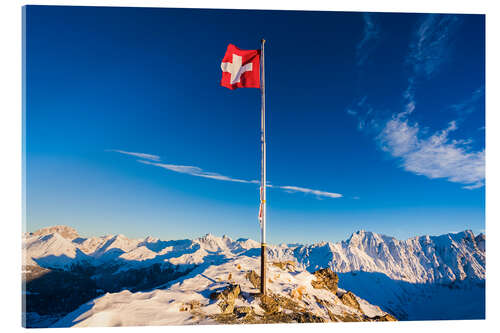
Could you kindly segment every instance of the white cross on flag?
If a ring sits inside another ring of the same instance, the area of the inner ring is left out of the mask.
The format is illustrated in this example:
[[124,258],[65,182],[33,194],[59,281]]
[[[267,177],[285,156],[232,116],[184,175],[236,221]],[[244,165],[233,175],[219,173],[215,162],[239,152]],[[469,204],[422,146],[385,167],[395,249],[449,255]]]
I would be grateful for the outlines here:
[[260,50],[242,50],[238,48],[233,44],[229,44],[221,64],[222,73],[221,86],[228,88],[232,90],[238,88],[260,88]]

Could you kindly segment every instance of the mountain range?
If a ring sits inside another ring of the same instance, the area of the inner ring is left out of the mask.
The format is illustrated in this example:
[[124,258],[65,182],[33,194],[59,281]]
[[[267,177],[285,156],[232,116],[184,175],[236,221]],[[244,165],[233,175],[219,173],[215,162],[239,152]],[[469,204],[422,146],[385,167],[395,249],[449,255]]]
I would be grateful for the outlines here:
[[[252,292],[247,275],[250,271],[259,272],[260,243],[250,239],[232,239],[226,236],[219,237],[210,234],[191,240],[163,240],[153,237],[132,240],[121,234],[84,238],[73,228],[66,226],[54,226],[23,234],[23,278],[25,282],[25,324],[30,327],[88,325],[117,325],[116,319],[97,320],[105,311],[96,311],[96,308],[107,308],[123,301],[123,297],[130,300],[131,307],[137,309],[143,300],[145,293],[155,293],[156,297],[167,297],[162,293],[170,293],[173,300],[185,300],[182,285],[192,283],[202,287],[184,292],[198,295],[189,301],[201,302],[205,315],[199,317],[198,323],[210,322],[214,318],[213,310],[205,311],[213,302],[202,302],[209,299],[208,290],[215,291],[217,283],[228,283],[227,275],[239,281],[240,297]],[[268,245],[268,259],[277,279],[269,285],[275,285],[276,294],[290,294],[302,286],[308,297],[339,306],[308,308],[310,302],[304,301],[303,311],[319,318],[345,318],[350,312],[344,308],[341,297],[349,291],[366,309],[355,318],[381,318],[388,314],[400,320],[457,319],[484,319],[485,307],[485,234],[474,235],[470,230],[436,236],[418,236],[403,240],[371,232],[361,230],[352,234],[347,240],[339,242],[323,242],[307,245],[294,244]],[[327,297],[311,286],[319,271],[328,268],[338,277],[339,291]],[[163,322],[159,319],[158,324],[190,323],[184,316],[166,316],[177,320]],[[247,297],[244,301],[257,314],[262,307],[252,305],[256,301]],[[134,322],[129,324],[151,324],[157,321],[148,317],[146,322]],[[205,286],[199,279],[215,282]],[[150,301],[146,307],[154,314],[154,309],[150,309]],[[254,315],[262,320],[271,318]]]

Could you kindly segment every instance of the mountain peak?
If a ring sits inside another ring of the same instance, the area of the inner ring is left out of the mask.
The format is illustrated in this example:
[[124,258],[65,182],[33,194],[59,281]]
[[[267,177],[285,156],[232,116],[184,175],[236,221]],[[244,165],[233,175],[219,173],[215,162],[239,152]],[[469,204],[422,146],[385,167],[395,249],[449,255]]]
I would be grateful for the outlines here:
[[32,233],[32,235],[39,236],[43,236],[55,233],[57,233],[61,236],[67,239],[71,240],[76,238],[80,236],[79,235],[75,229],[71,227],[64,225],[55,225],[57,226],[52,226],[40,229]]
[[216,236],[211,233],[206,233],[205,235],[200,238],[207,239],[212,239],[217,238]]
[[366,238],[369,238],[376,234],[372,232],[366,231],[364,229],[360,229],[353,233],[351,235],[347,240],[347,243],[355,242],[356,241],[360,241]]
[[147,236],[143,241],[146,243],[150,243],[157,242],[159,239],[155,237],[151,236]]

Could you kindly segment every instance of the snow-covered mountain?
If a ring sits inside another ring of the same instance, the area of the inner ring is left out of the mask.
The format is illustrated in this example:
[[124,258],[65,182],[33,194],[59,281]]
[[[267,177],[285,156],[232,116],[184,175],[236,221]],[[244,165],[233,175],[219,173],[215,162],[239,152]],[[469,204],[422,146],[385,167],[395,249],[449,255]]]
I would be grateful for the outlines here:
[[459,233],[436,236],[418,236],[402,241],[372,232],[358,231],[354,233],[345,241],[338,243],[325,242],[308,246],[299,246],[293,250],[293,256],[301,263],[310,270],[315,270],[329,265],[334,271],[343,273],[357,271],[382,273],[392,279],[405,281],[413,283],[447,283],[469,279],[474,280],[485,280],[485,265],[484,234],[475,237],[471,230],[467,230]]
[[[476,236],[470,230],[436,236],[419,236],[404,240],[365,231],[356,231],[347,240],[335,243],[325,242],[309,245],[268,245],[269,262],[293,262],[298,270],[311,274],[320,269],[329,267],[340,276],[339,286],[352,291],[357,295],[393,314],[400,319],[452,319],[484,317],[485,243],[484,233]],[[162,240],[152,237],[141,239],[130,239],[123,235],[83,238],[72,228],[65,226],[55,226],[24,234],[23,243],[26,272],[48,269],[53,272],[84,272],[95,285],[95,290],[115,292],[125,289],[136,291],[171,286],[170,282],[175,279],[184,279],[196,272],[200,274],[211,266],[223,266],[232,261],[243,260],[258,260],[260,253],[260,243],[250,239],[233,240],[226,236],[220,237],[209,234],[192,240]],[[455,304],[446,307],[451,310],[443,314],[442,309],[423,305],[434,297],[441,302],[445,299],[451,300],[459,294],[475,301],[473,311]]]
[[[269,259],[278,261],[291,260],[312,272],[320,268],[329,267],[334,271],[341,273],[357,271],[382,273],[392,279],[415,283],[450,283],[456,281],[485,279],[485,262],[484,233],[476,236],[469,230],[458,233],[451,233],[439,236],[419,236],[400,241],[392,237],[364,231],[356,231],[345,241],[336,243],[325,242],[309,245],[281,246],[268,246]],[[115,265],[122,265],[124,270],[155,263],[170,264],[182,267],[193,267],[206,261],[221,258],[231,258],[243,254],[252,256],[260,253],[260,243],[250,239],[233,240],[227,236],[219,237],[209,234],[193,240],[175,240],[165,241],[151,237],[143,239],[130,239],[123,235],[82,238],[72,228],[60,226],[40,230],[34,233],[24,235],[24,245],[27,264],[36,264],[48,268],[67,268],[80,262],[97,266],[110,261]]]

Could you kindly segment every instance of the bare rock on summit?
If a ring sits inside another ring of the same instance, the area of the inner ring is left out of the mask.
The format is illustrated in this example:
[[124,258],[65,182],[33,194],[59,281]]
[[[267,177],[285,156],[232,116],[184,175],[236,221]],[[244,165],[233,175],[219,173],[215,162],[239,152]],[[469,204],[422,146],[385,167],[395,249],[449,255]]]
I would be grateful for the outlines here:
[[238,307],[234,307],[234,313],[237,317],[238,318],[248,318],[254,314],[253,308],[250,306],[236,306]]
[[328,267],[328,268],[321,269],[315,272],[314,275],[316,278],[316,280],[312,281],[311,284],[314,288],[319,289],[325,289],[330,291],[336,295],[338,288],[338,283],[339,279],[337,274]]
[[255,271],[251,270],[252,271],[248,271],[246,275],[246,278],[250,281],[254,288],[260,288],[260,277]]
[[239,285],[230,285],[225,289],[219,292],[215,292],[210,295],[211,299],[219,301],[219,306],[223,314],[228,314],[233,312],[235,304],[235,302],[239,295],[241,290]]
[[260,298],[260,305],[263,310],[267,313],[274,313],[279,311],[280,309],[279,303],[277,298],[269,295],[261,295]]
[[72,240],[79,237],[79,235],[75,229],[71,227],[63,225],[56,225],[58,226],[53,226],[45,228],[40,229],[32,233],[32,235],[37,236],[43,236],[54,233],[57,233],[63,237],[69,240]]

